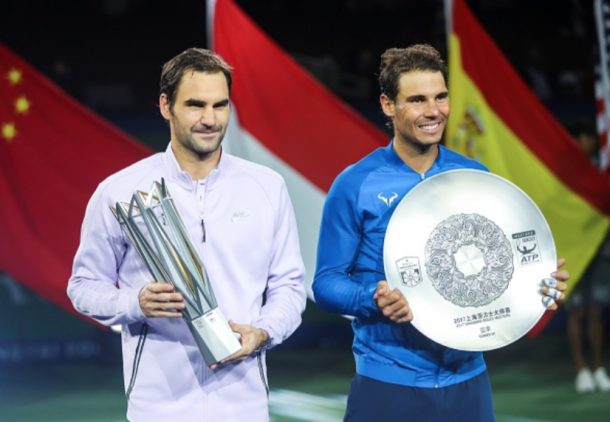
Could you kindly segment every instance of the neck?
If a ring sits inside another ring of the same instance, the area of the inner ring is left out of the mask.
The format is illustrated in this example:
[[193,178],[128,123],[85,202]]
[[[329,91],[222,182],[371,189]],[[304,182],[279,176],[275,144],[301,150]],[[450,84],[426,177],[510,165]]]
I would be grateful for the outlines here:
[[393,145],[394,150],[403,161],[405,164],[418,173],[422,174],[429,170],[438,156],[439,152],[438,144],[430,145],[416,145],[409,143],[398,141],[396,137],[395,137]]
[[197,154],[191,151],[186,150],[179,147],[177,142],[172,142],[172,150],[181,169],[189,174],[192,180],[202,180],[209,175],[219,162],[221,154],[221,148],[207,154]]

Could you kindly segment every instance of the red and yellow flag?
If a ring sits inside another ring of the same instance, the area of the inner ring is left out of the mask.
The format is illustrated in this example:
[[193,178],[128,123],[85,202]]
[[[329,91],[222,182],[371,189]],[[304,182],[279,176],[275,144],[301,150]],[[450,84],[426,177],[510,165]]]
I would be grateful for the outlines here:
[[491,171],[513,182],[529,195],[542,211],[551,228],[559,257],[566,257],[571,275],[568,292],[580,278],[607,232],[610,222],[610,189],[607,177],[597,171],[570,136],[545,108],[514,70],[462,0],[453,0],[447,10],[449,34],[449,86],[452,110],[446,133],[447,146],[465,155],[475,158],[489,167]]
[[97,186],[104,178],[124,167],[150,154],[150,150],[110,125],[79,104],[7,48],[0,43],[0,269],[50,301],[68,310],[74,310],[65,293],[74,255],[78,246],[80,229],[87,202]]

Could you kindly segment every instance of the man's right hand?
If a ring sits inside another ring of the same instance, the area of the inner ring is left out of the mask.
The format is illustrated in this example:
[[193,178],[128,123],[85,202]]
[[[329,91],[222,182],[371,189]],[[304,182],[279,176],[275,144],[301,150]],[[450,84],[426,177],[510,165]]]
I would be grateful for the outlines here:
[[386,281],[380,281],[373,297],[373,301],[386,317],[397,323],[403,323],[410,322],[413,318],[412,312],[406,299],[400,290],[396,289],[390,291],[389,287]]
[[139,304],[145,316],[151,318],[159,317],[174,318],[179,318],[183,316],[181,312],[185,307],[181,293],[174,292],[174,288],[170,283],[152,282],[145,285],[141,290],[139,294]]

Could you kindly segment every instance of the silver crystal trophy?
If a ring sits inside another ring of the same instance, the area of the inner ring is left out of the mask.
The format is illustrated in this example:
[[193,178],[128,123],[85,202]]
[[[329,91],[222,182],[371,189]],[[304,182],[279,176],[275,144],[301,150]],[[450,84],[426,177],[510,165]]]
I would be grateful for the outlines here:
[[[138,191],[134,192],[130,202],[118,201],[115,207],[110,207],[126,235],[149,270],[156,282],[170,282],[183,297],[186,306],[183,312],[183,316],[208,366],[219,362],[240,350],[241,346],[218,305],[204,265],[199,256],[170,195],[163,178],[160,183],[154,182],[149,193]],[[148,239],[143,232],[143,227],[148,232]],[[145,225],[137,223],[140,218]],[[160,211],[159,216],[154,210]]]

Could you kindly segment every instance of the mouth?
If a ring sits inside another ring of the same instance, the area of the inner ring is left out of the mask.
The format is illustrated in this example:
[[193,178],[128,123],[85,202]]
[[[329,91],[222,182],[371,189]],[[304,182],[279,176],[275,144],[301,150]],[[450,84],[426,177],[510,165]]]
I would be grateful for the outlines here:
[[438,121],[436,122],[428,123],[420,125],[418,125],[418,128],[423,131],[432,134],[438,132],[441,128],[442,130],[442,122]]
[[219,132],[217,131],[195,131],[195,135],[196,134],[200,137],[206,139],[210,139],[216,137]]

